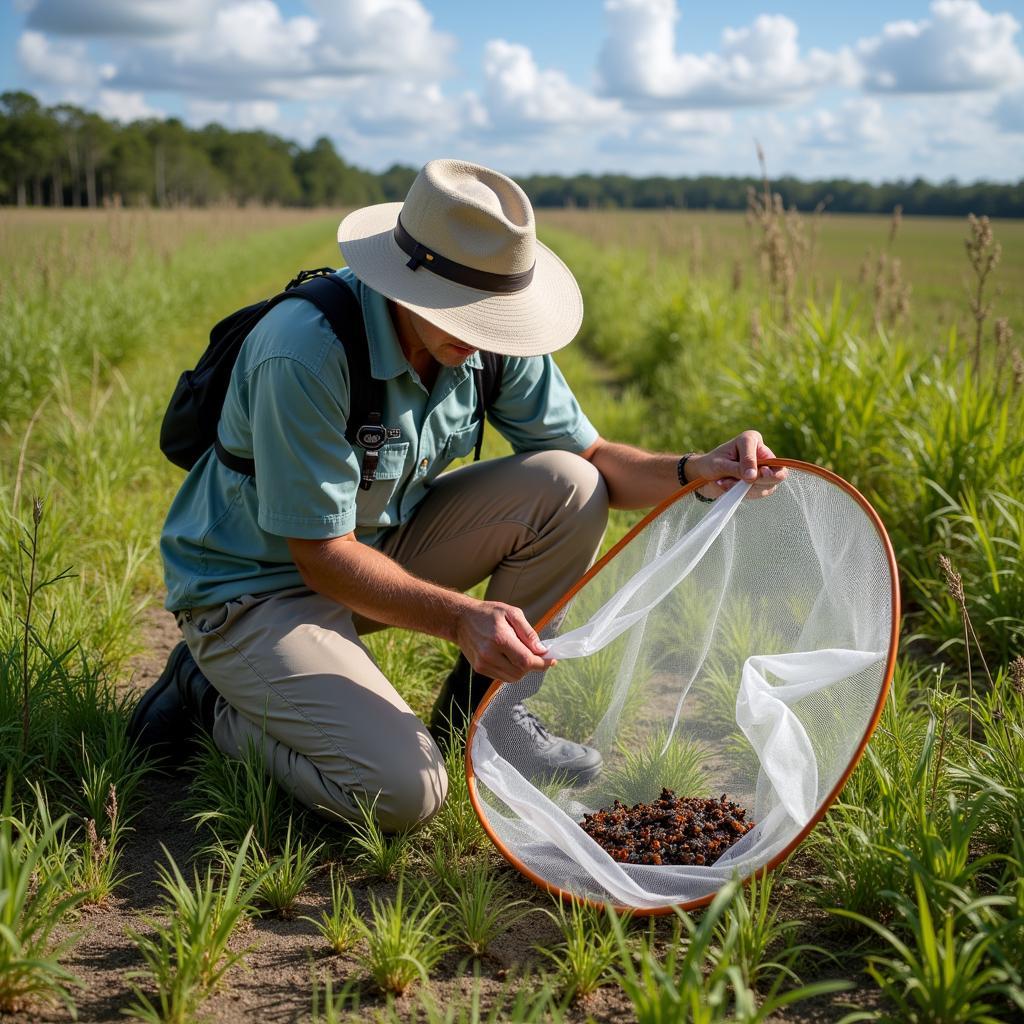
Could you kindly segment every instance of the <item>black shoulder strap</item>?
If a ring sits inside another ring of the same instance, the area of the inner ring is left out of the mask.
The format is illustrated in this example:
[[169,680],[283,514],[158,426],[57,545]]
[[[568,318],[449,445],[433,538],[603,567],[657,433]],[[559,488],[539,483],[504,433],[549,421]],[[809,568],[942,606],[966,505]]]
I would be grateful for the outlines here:
[[480,424],[475,448],[474,461],[479,461],[481,455],[486,417],[486,413],[493,407],[500,393],[504,366],[504,357],[500,354],[481,350],[482,369],[474,369],[474,379],[476,390],[476,414]]
[[[352,289],[333,273],[296,279],[282,292],[266,302],[260,318],[280,302],[292,298],[300,298],[310,302],[323,314],[336,338],[345,348],[349,371],[350,391],[350,406],[345,431],[346,438],[354,445],[359,428],[367,423],[372,413],[383,409],[384,384],[373,377],[370,371],[368,343],[361,307]],[[214,446],[218,459],[229,468],[249,476],[255,476],[255,461],[225,450],[217,436]]]

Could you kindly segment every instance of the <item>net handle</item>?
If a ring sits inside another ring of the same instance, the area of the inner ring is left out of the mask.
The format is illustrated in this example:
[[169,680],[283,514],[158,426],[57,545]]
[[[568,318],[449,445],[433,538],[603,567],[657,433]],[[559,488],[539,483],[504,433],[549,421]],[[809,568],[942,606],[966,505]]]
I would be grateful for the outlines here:
[[[807,836],[824,816],[856,768],[879,721],[891,686],[898,646],[901,609],[898,569],[890,539],[878,514],[865,497],[851,484],[830,470],[804,461],[781,458],[771,458],[759,461],[759,466],[793,469],[821,477],[839,487],[861,507],[876,529],[890,570],[891,630],[883,684],[866,730],[851,758],[849,765],[812,818],[780,853],[743,880],[746,884],[754,875],[765,876],[787,858]],[[569,903],[577,901],[603,911],[606,904],[574,895],[548,882],[535,873],[509,850],[489,824],[478,794],[472,758],[473,741],[480,718],[505,682],[494,679],[472,718],[468,731],[466,749],[466,775],[470,801],[483,829],[502,856],[522,874],[539,887]],[[702,486],[716,482],[708,478],[700,478],[689,483],[656,506],[583,575],[535,624],[538,634],[596,574],[660,514]],[[651,909],[611,904],[615,911],[636,916],[659,916],[671,913],[676,909],[689,911],[709,904],[716,893],[698,899]]]

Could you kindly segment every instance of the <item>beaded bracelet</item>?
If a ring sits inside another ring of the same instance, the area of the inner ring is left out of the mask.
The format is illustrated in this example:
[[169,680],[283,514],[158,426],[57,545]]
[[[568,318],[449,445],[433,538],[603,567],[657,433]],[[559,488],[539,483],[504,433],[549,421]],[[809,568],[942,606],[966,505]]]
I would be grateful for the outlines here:
[[[699,453],[693,452],[689,452],[681,457],[677,465],[677,476],[681,487],[687,486],[689,482],[686,477],[685,470],[686,462],[692,457]],[[699,489],[695,489],[693,492],[695,498],[702,503],[712,503],[715,499],[707,497],[700,493]]]

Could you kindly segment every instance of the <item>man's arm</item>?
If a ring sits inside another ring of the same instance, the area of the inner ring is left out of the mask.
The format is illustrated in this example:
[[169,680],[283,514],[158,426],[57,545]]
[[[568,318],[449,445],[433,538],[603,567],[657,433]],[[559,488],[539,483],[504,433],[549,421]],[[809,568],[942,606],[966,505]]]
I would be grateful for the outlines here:
[[[624,509],[651,508],[681,488],[677,473],[680,454],[651,453],[639,448],[600,438],[581,454],[598,469],[605,481],[612,507]],[[774,457],[757,431],[746,431],[710,452],[693,455],[686,463],[685,472],[688,481],[704,478],[714,482],[699,488],[706,497],[718,497],[741,480],[754,483],[750,497],[767,497],[787,474],[785,469],[773,470],[759,465],[762,460]]]
[[553,660],[543,657],[546,649],[520,609],[500,602],[480,601],[456,591],[441,587],[412,575],[386,555],[362,543],[352,534],[326,540],[288,539],[289,550],[307,586],[374,621],[439,636],[458,645],[474,669],[494,678],[515,681],[532,671],[548,667]]

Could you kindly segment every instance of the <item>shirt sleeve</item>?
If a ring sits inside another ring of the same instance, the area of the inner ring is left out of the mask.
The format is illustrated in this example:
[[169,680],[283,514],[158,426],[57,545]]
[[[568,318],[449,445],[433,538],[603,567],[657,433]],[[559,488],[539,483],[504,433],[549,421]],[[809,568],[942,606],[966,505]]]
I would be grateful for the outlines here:
[[561,372],[550,355],[532,357],[505,357],[500,393],[490,412],[490,417],[497,428],[517,453],[538,450],[561,449],[579,454],[592,445],[600,436],[585,415]]
[[335,363],[331,381],[293,357],[279,356],[263,360],[248,378],[248,399],[256,477],[259,527],[272,534],[301,539],[325,539],[350,533],[356,526],[356,498],[360,473],[358,459],[345,436],[349,402],[347,374]]

